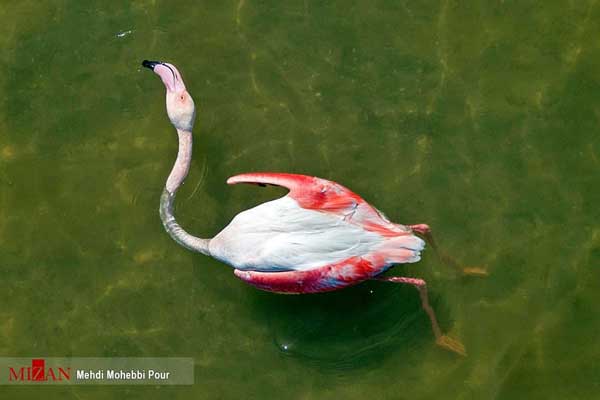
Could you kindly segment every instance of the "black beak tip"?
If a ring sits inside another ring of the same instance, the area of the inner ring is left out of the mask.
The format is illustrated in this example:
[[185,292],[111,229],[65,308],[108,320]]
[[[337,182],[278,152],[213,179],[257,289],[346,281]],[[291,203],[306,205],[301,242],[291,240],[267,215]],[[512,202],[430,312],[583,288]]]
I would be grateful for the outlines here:
[[142,66],[150,69],[153,70],[156,65],[160,64],[160,62],[156,61],[143,60],[142,62]]

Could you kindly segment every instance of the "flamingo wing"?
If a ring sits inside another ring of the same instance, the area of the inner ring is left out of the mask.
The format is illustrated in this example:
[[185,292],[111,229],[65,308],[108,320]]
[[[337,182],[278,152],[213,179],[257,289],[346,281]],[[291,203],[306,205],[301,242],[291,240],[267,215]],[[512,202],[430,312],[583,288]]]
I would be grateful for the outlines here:
[[262,185],[274,185],[284,187],[290,190],[288,196],[296,200],[301,207],[308,209],[317,209],[323,211],[338,213],[342,213],[350,211],[355,208],[358,204],[366,203],[362,198],[349,190],[338,184],[324,179],[303,175],[283,173],[248,173],[232,177],[227,180],[227,184],[248,183]]
[[382,212],[373,207],[358,195],[347,188],[335,182],[316,177],[296,174],[260,172],[236,175],[227,180],[227,184],[247,183],[261,185],[275,185],[289,189],[288,196],[295,200],[301,208],[332,214],[342,218],[347,221],[361,226],[365,230],[374,231],[385,236],[394,236],[404,233],[410,233],[410,229],[402,225],[391,223]]
[[359,283],[383,272],[387,266],[382,257],[372,256],[364,257],[351,257],[344,260],[307,271],[266,272],[234,270],[235,275],[242,280],[262,290],[279,293],[292,294],[313,293],[331,291]]

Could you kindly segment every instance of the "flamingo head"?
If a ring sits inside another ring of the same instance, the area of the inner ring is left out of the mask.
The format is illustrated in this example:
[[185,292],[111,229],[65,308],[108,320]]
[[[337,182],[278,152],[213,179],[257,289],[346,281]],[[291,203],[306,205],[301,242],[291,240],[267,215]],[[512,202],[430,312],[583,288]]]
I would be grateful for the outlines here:
[[152,70],[162,79],[166,89],[166,103],[167,113],[171,122],[177,130],[191,131],[193,127],[195,118],[195,107],[194,102],[191,96],[187,91],[181,75],[175,66],[166,62],[144,60],[141,65]]

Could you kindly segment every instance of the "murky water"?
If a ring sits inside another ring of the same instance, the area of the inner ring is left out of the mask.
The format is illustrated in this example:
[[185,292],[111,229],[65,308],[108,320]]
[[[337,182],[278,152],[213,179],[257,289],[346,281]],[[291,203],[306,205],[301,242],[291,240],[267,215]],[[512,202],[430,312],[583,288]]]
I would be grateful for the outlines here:
[[[120,387],[0,388],[3,399],[104,399],[109,398],[252,399],[515,399],[587,399],[600,397],[600,322],[597,305],[600,300],[600,180],[600,6],[595,1],[493,2],[422,1],[338,2],[292,1],[176,2],[140,0],[120,5],[103,1],[28,1],[4,2],[0,9],[0,316],[0,353],[7,356],[182,356],[196,359],[194,387]],[[469,356],[461,359],[436,347],[414,288],[373,282],[331,294],[291,297],[262,293],[236,279],[228,266],[178,247],[163,231],[158,215],[158,199],[176,152],[176,136],[165,115],[162,83],[138,64],[143,58],[170,60],[180,68],[200,109],[191,174],[178,197],[177,214],[181,224],[200,237],[213,235],[241,210],[282,194],[281,189],[226,186],[225,178],[241,172],[263,170],[305,173],[335,180],[355,190],[397,222],[431,224],[441,247],[464,265],[483,265],[491,274],[486,278],[461,278],[428,251],[421,263],[393,268],[392,273],[426,278],[443,328],[464,342]]]

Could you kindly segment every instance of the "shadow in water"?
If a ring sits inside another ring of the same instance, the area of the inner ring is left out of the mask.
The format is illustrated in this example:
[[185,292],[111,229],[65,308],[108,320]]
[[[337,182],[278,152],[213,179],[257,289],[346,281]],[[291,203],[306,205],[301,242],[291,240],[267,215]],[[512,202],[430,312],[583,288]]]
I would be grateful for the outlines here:
[[[434,339],[428,318],[422,309],[418,293],[413,287],[379,282],[367,282],[354,287],[329,293],[306,295],[277,295],[258,291],[255,298],[256,308],[271,330],[274,344],[283,355],[295,358],[325,371],[349,370],[369,367],[392,355],[396,357],[403,353],[408,357],[433,343]],[[443,329],[449,325],[447,311],[433,293],[431,300]]]

